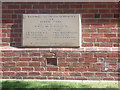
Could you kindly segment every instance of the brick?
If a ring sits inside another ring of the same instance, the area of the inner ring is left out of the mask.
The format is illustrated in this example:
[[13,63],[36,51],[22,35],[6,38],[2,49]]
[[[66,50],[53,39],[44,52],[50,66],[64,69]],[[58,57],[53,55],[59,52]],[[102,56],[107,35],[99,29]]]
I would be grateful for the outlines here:
[[114,28],[116,27],[116,24],[104,24],[104,28],[111,28],[109,29]]
[[82,62],[81,65],[85,67],[91,67],[93,64],[94,63],[86,62]]
[[9,15],[2,15],[2,18],[11,18],[13,16]]
[[90,24],[92,25],[88,27],[94,28],[98,28],[99,29],[103,27],[103,25],[101,24]]
[[58,71],[58,67],[47,67],[47,71]]
[[77,62],[78,60],[78,58],[66,58],[66,61],[69,62]]
[[87,78],[83,77],[76,77],[76,80],[87,80]]
[[92,47],[93,45],[93,43],[83,43],[82,46],[85,47]]
[[89,13],[89,10],[87,9],[76,9],[75,13]]
[[94,19],[85,19],[81,22],[86,23],[98,23],[98,20]]
[[13,10],[2,10],[2,13],[5,14],[12,14],[13,12]]
[[112,45],[115,47],[119,47],[120,46],[117,42],[117,44]]
[[104,34],[104,37],[116,37],[116,34]]
[[93,53],[82,53],[82,57],[93,57]]
[[118,53],[108,53],[108,57],[118,57]]
[[108,6],[105,4],[99,4],[95,5],[95,8],[106,8]]
[[84,58],[79,58],[79,62],[84,62]]
[[80,57],[80,53],[69,53],[68,56],[71,57]]
[[46,5],[46,9],[56,9],[57,7],[57,5]]
[[[29,76],[24,76],[23,79],[35,79],[35,78],[30,76],[28,77]],[[21,79],[22,79],[22,78],[21,77]]]
[[56,55],[58,57],[66,57],[67,55],[67,53],[63,52],[57,52]]
[[2,61],[12,61],[12,60],[11,56],[10,58],[2,58]]
[[29,56],[40,56],[40,55],[39,51],[38,53],[30,53]]
[[85,61],[88,62],[97,62],[97,58],[85,58]]
[[71,8],[82,8],[82,5],[71,5]]
[[69,74],[68,72],[64,72],[63,75],[64,76],[66,77],[70,75]]
[[10,38],[2,38],[2,42],[10,42]]
[[101,38],[97,38],[97,42],[109,42],[110,40],[109,39]]
[[79,63],[73,63],[73,67],[78,67],[82,64]]
[[47,79],[47,77],[41,76],[37,77],[34,78],[36,79],[43,79],[43,80]]
[[98,9],[88,9],[88,12],[91,13],[98,13]]
[[15,74],[15,72],[3,72],[3,76],[14,76]]
[[14,10],[15,15],[16,14],[20,14],[25,13],[25,10]]
[[90,34],[82,34],[83,37],[90,37]]
[[74,10],[63,10],[63,13],[74,13]]
[[53,75],[56,76],[61,76],[64,75],[60,72],[54,72]]
[[64,69],[66,70],[64,71],[73,71],[77,70],[73,67],[69,67]]
[[19,57],[15,57],[14,56],[13,61],[20,61],[20,58]]
[[40,66],[40,62],[29,62],[29,66],[33,66],[36,67]]
[[100,77],[106,77],[107,74],[105,73],[95,73],[95,76]]
[[7,43],[2,43],[1,46],[9,46],[9,44]]
[[115,79],[111,78],[107,77],[109,78],[103,78],[103,80],[113,80]]
[[94,14],[82,14],[82,18],[94,18]]
[[117,64],[116,63],[112,63],[110,64],[108,64],[110,65],[108,66],[117,67]]
[[68,63],[58,63],[58,66],[63,66],[67,67],[68,65]]
[[32,9],[32,5],[21,5],[21,7],[19,8],[24,9]]
[[116,39],[110,39],[110,42],[119,43],[119,40],[115,38]]
[[33,71],[33,68],[31,67],[24,67],[23,66],[22,71]]
[[39,13],[48,13],[46,14],[50,13],[51,13],[51,12],[50,8],[49,10],[42,10],[42,9],[37,12]]
[[16,66],[28,66],[28,63],[26,62],[16,62]]
[[5,76],[3,77],[1,78],[3,79],[9,79],[9,77]]
[[47,52],[45,53],[44,54],[45,57],[55,56],[55,53]]
[[41,72],[41,75],[44,76],[51,76],[53,74],[50,72]]
[[97,57],[107,57],[107,54],[102,52],[103,53],[95,53],[94,56]]
[[11,31],[11,29],[2,29],[2,32],[5,33],[10,33]]
[[45,7],[45,5],[33,5],[33,9],[44,9]]
[[15,66],[15,63],[13,62],[7,62],[2,64],[4,65],[2,66],[11,67]]
[[94,73],[82,73],[83,75],[89,77],[93,77],[94,75]]
[[86,71],[88,69],[83,67],[81,68],[77,67],[72,69],[74,70],[72,71],[76,71],[77,73],[77,71],[82,72]]
[[67,9],[71,6],[68,5],[58,5],[58,9]]
[[59,77],[48,77],[48,79],[53,80],[59,80]]
[[109,23],[110,21],[110,19],[98,19],[98,23]]
[[9,67],[2,67],[2,71],[9,71]]
[[91,34],[91,37],[103,37],[103,34]]
[[102,47],[112,47],[112,43],[100,43],[99,46]]
[[30,61],[32,59],[30,58],[22,58],[24,57],[20,58],[20,61]]
[[0,37],[4,38],[5,36],[6,38],[6,34],[1,34]]
[[110,76],[115,77],[119,77],[120,75],[119,73],[109,73]]
[[34,70],[37,71],[44,71],[44,68],[42,67],[35,67]]
[[98,29],[98,32],[101,33],[106,33],[110,32],[110,30],[108,29],[103,28],[105,29]]
[[29,75],[32,76],[37,76],[41,74],[38,72],[29,72]]
[[45,62],[41,62],[41,66],[46,66],[46,63]]
[[66,61],[66,59],[64,58],[58,58],[58,63],[61,63]]
[[19,9],[19,5],[8,5],[8,9]]
[[27,52],[23,52],[19,55],[22,57],[28,57],[28,53]]
[[99,9],[99,13],[110,13],[110,9]]
[[119,19],[113,18],[115,19],[111,19],[110,22],[115,23],[119,22]]
[[93,33],[96,32],[96,29],[84,29],[83,32],[89,33]]
[[62,10],[52,10],[51,13],[62,13]]
[[27,72],[16,72],[16,76],[27,76]]
[[83,6],[81,7],[86,8],[94,8],[95,7],[94,4],[83,4]]
[[113,18],[113,14],[101,14],[101,18]]
[[41,58],[37,57],[36,58],[32,58],[32,61],[38,61],[42,62],[45,61],[45,58]]
[[118,13],[119,11],[119,9],[111,9],[110,12],[113,13]]
[[81,76],[81,73],[77,72],[72,72],[68,74],[70,74],[70,76]]
[[21,68],[19,67],[14,67],[10,68],[10,71],[21,71]]

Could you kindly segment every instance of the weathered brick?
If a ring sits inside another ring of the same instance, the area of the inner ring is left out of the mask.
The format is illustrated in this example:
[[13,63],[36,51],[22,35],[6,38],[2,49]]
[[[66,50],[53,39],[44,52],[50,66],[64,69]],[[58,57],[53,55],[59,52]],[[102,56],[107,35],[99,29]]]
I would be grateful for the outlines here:
[[58,67],[47,67],[47,71],[58,71]]
[[40,62],[29,62],[29,66],[33,66],[36,67],[40,66]]

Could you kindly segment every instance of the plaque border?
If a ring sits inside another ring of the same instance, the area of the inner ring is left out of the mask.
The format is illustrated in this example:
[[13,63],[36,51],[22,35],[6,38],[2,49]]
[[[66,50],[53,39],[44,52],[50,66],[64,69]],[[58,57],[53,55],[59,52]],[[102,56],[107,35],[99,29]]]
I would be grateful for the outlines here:
[[[70,13],[66,14],[68,13],[64,13],[63,12],[63,16],[65,14],[69,15],[70,14],[78,15],[79,17],[79,23],[78,21],[79,29],[79,40],[78,38],[79,42],[78,40],[79,44],[78,46],[29,46],[23,45],[23,24],[24,26],[23,21],[24,15],[30,15],[28,14],[23,14],[22,17],[22,32],[21,39],[22,37],[21,47],[28,48],[79,48],[83,46],[81,46],[82,40],[82,33],[81,29],[82,31],[81,27],[82,29],[81,18],[81,14],[79,13]],[[50,15],[58,14],[62,14],[62,13],[55,13],[53,14],[49,13],[43,14],[45,13],[41,13],[41,15],[47,15],[52,14]],[[36,13],[35,15],[37,15]],[[38,15],[40,15],[39,13]]]

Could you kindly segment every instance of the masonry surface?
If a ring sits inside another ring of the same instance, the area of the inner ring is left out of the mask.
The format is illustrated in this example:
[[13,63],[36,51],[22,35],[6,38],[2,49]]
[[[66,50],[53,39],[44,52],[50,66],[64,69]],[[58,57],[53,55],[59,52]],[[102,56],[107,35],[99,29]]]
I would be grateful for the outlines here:
[[[120,16],[119,14],[120,10],[119,7],[120,7],[119,3],[115,2],[109,3],[96,3],[70,2],[17,2],[3,2],[2,5],[2,24],[0,27],[0,37],[2,38],[2,42],[0,44],[1,54],[0,52],[1,58],[0,56],[1,61],[2,77],[4,79],[37,79],[42,80],[40,79],[69,80],[119,80],[120,70],[119,58],[120,56],[118,46],[119,48],[120,34],[119,30],[120,26],[119,24],[120,20]],[[79,48],[26,48],[21,47],[22,37],[22,15],[25,14],[47,14],[57,14],[55,13],[63,14],[70,14],[68,13],[75,14],[81,14],[82,32],[82,43],[81,41],[82,46]]]

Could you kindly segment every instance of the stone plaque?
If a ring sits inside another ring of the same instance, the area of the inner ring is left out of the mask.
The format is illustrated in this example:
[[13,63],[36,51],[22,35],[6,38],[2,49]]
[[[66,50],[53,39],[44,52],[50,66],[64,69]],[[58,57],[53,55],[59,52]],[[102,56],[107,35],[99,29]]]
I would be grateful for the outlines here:
[[23,46],[28,47],[79,47],[80,45],[81,40],[80,37],[81,36],[80,29],[81,24],[80,19],[80,15],[78,14],[23,14],[23,42]]

